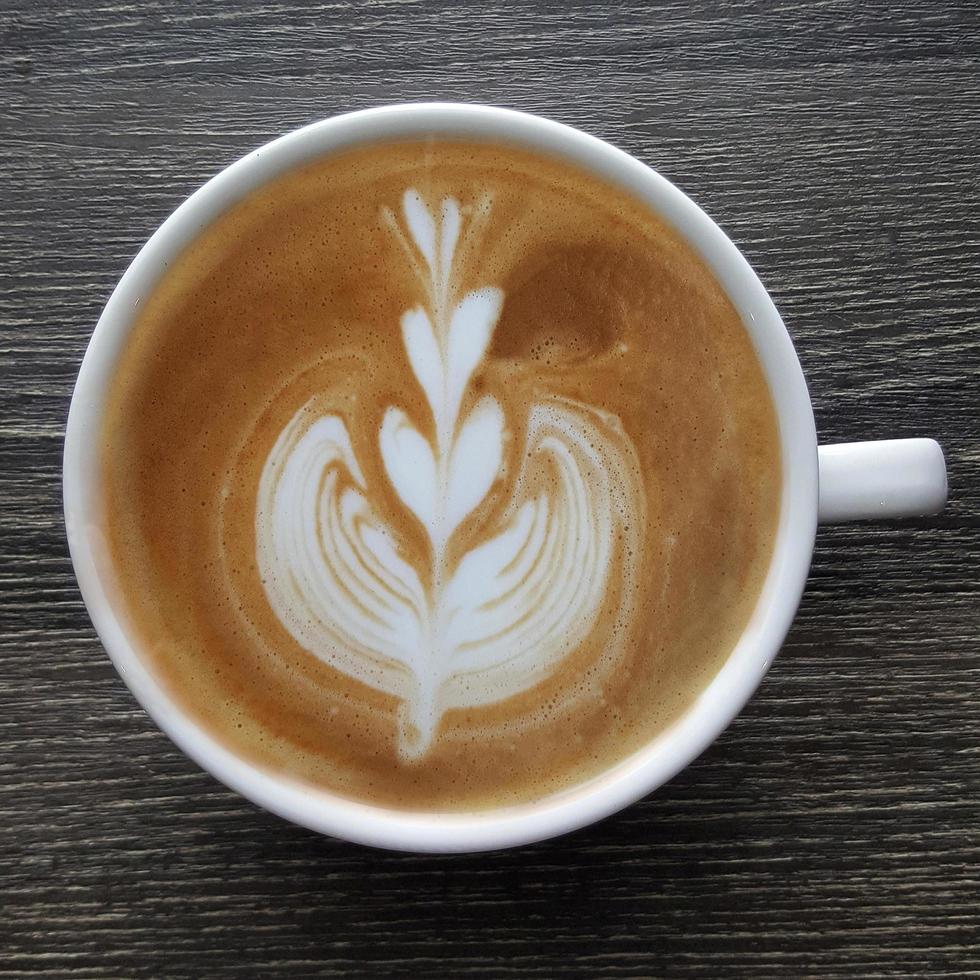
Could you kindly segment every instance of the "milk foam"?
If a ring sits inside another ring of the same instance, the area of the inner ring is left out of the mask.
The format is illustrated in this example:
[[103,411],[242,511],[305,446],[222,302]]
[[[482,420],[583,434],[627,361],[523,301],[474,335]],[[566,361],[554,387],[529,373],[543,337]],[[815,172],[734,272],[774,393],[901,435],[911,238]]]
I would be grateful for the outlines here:
[[[411,189],[403,196],[403,224],[388,210],[384,216],[414,268],[427,300],[401,317],[401,335],[409,366],[425,397],[433,426],[393,406],[386,410],[377,437],[384,473],[405,509],[425,530],[431,563],[418,569],[404,558],[397,531],[382,519],[357,459],[343,412],[324,411],[320,398],[306,403],[280,433],[264,465],[256,501],[256,556],[267,599],[283,625],[304,649],[351,677],[401,701],[398,752],[406,760],[422,758],[430,748],[443,714],[450,709],[487,706],[530,689],[584,642],[595,628],[616,556],[624,562],[618,622],[627,621],[634,571],[641,547],[645,500],[634,449],[617,418],[576,400],[543,393],[525,419],[508,421],[500,400],[491,393],[462,410],[474,374],[487,353],[505,299],[501,290],[489,285],[463,294],[456,273],[458,249],[490,219],[489,197],[464,212],[456,200],[446,197],[435,216],[417,192]],[[478,536],[467,522],[496,492],[502,504]],[[505,445],[521,422],[525,433],[510,474],[505,465]]]
[[[494,142],[399,141],[332,153],[270,181],[205,228],[142,301],[108,392],[98,440],[114,607],[151,673],[185,714],[229,752],[265,772],[365,804],[416,812],[472,812],[538,801],[594,778],[626,760],[679,720],[724,663],[742,634],[769,570],[782,493],[778,429],[764,374],[737,312],[710,269],[646,204],[553,157]],[[456,468],[444,462],[451,507],[423,489],[441,485],[437,463],[458,446]],[[471,292],[467,331],[450,331],[454,313]],[[410,450],[413,443],[434,461],[425,477]],[[444,385],[451,333],[456,370]],[[382,453],[381,437],[409,448]]]

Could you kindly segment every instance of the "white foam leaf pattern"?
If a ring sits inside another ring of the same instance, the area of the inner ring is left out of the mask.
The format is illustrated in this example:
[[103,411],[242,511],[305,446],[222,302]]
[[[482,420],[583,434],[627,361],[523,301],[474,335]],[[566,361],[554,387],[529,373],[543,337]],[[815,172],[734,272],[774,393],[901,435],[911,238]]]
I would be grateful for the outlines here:
[[491,704],[537,684],[593,631],[605,594],[617,538],[636,518],[620,488],[629,484],[629,448],[622,433],[592,409],[571,401],[556,400],[536,405],[529,419],[525,459],[494,533],[462,558],[436,601],[413,568],[400,557],[394,535],[384,527],[359,489],[340,490],[347,454],[322,441],[325,422],[333,432],[344,427],[339,417],[327,417],[303,433],[307,413],[301,411],[274,448],[260,487],[257,527],[257,555],[271,604],[298,643],[352,677],[402,700],[399,752],[408,760],[426,753],[445,710]]
[[455,421],[463,395],[471,379],[474,370],[483,358],[486,352],[503,304],[502,290],[490,287],[472,291],[455,307],[449,325],[445,370],[446,401],[444,409],[446,426]]
[[415,243],[424,257],[431,271],[435,273],[436,263],[436,233],[434,221],[428,208],[418,192],[412,188],[405,192],[403,199],[403,207],[408,227]]
[[430,317],[424,309],[416,308],[405,313],[402,318],[402,334],[410,365],[423,390],[435,417],[440,417],[444,412],[445,398],[445,369],[441,352]]
[[[455,677],[486,671],[489,665],[498,673],[494,684],[501,697],[520,692],[540,680],[560,658],[578,646],[593,627],[604,594],[615,541],[614,528],[618,517],[612,480],[629,475],[620,471],[619,453],[599,427],[592,409],[558,401],[533,408],[527,432],[527,453],[499,533],[464,556],[445,591],[443,613],[447,623],[445,638]],[[534,472],[547,465],[556,484],[552,494],[531,492]],[[468,692],[479,689],[462,685],[453,700],[456,705],[469,706]]]
[[406,312],[402,318],[402,334],[411,367],[428,400],[437,428],[437,438],[443,442],[450,440],[462,398],[476,368],[485,355],[503,303],[503,293],[497,288],[486,288],[472,291],[456,306],[449,321],[446,342],[441,345],[429,314],[421,307]]
[[447,539],[487,495],[501,468],[503,452],[504,418],[500,404],[491,396],[484,396],[477,404],[462,425],[450,456],[446,500],[445,532]]
[[430,444],[418,431],[400,408],[391,407],[386,411],[380,431],[380,448],[387,475],[402,501],[429,530],[436,526],[441,508],[437,486],[437,467]]
[[[503,293],[492,286],[471,291],[458,301],[452,276],[455,251],[463,233],[463,214],[454,199],[443,200],[438,223],[415,190],[403,196],[404,225],[430,268],[425,285],[430,305],[407,311],[400,324],[408,361],[426,397],[434,426],[431,442],[399,406],[387,408],[377,438],[386,476],[405,507],[426,528],[431,552],[429,566],[418,570],[403,557],[397,533],[378,516],[341,414],[331,409],[327,392],[303,406],[278,438],[263,469],[256,506],[256,554],[267,596],[283,625],[301,646],[342,672],[400,701],[397,752],[407,761],[424,757],[436,736],[443,713],[453,708],[486,706],[519,693],[542,680],[595,630],[615,565],[621,584],[618,613],[628,610],[644,503],[631,443],[615,419],[579,402],[547,396],[531,407],[518,466],[490,527],[466,524],[505,473],[505,416],[497,397],[485,394],[459,419],[473,373],[485,357],[503,304]],[[466,527],[481,527],[481,542],[450,551],[450,539],[474,533]]]
[[453,259],[457,245],[461,228],[461,216],[458,203],[453,198],[447,198],[442,203],[441,213],[442,221],[442,230],[440,240],[440,267],[443,279],[447,281],[450,275]]
[[342,419],[329,414],[309,424],[311,405],[298,412],[276,441],[260,479],[256,516],[256,557],[268,599],[284,626],[300,644],[347,674],[366,678],[382,664],[399,663],[408,667],[419,657],[427,614],[427,599],[417,572],[401,558],[394,537],[376,517],[363,493],[364,482]]

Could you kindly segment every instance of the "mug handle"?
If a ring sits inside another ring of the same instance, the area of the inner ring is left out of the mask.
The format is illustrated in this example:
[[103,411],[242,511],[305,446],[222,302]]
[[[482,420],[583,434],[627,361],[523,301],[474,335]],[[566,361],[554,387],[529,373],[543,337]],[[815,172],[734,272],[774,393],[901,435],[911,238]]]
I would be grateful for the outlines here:
[[909,517],[935,514],[943,510],[947,497],[947,480],[944,454],[938,443],[931,439],[918,438],[835,444],[818,447],[819,477],[819,496],[818,519],[821,524],[863,519]]

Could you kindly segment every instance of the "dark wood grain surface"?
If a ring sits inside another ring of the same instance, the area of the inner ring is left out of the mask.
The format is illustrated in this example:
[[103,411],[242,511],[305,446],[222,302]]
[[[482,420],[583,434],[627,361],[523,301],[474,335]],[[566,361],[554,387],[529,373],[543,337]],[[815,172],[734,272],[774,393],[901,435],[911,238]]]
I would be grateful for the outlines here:
[[[390,2],[320,4],[261,2],[51,4],[0,0],[0,977],[413,976],[488,977],[815,977],[980,976],[980,399],[980,163],[980,9],[977,4],[780,2],[729,4]],[[750,707],[704,756],[657,794],[597,827],[524,850],[469,857],[422,857],[376,852],[314,835],[261,812],[203,774],[154,729],[115,675],[86,616],[66,554],[59,485],[63,430],[74,376],[101,306],[139,245],[192,189],[247,150],[291,128],[350,108],[424,98],[488,101],[545,113],[608,139],[662,170],[707,209],[741,246],[769,288],[798,344],[824,441],[933,434],[948,450],[951,502],[937,519],[821,530],[810,585],[783,653]]]

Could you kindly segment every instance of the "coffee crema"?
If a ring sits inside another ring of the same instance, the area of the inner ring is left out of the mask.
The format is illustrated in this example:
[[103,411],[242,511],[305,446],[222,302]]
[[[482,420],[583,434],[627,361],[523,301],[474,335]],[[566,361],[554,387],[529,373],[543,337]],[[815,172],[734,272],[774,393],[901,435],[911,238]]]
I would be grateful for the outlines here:
[[779,509],[780,457],[775,412],[749,336],[723,291],[685,240],[634,198],[565,162],[500,144],[428,140],[377,145],[330,156],[263,186],[215,222],[174,262],[143,306],[111,388],[102,441],[105,514],[118,611],[150,668],[185,710],[226,746],[256,764],[356,799],[402,808],[473,809],[529,801],[582,782],[622,761],[674,721],[713,677],[745,627],[767,571]]

